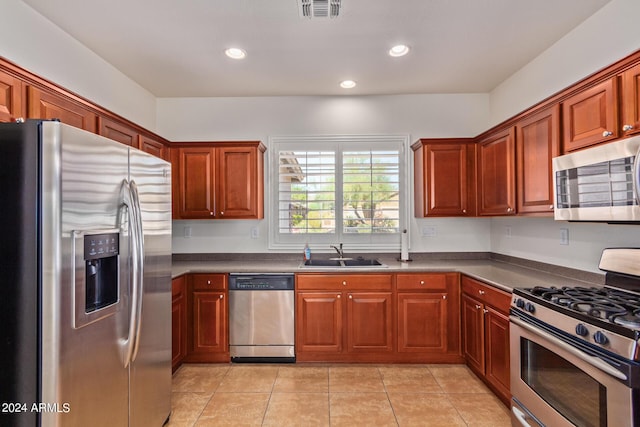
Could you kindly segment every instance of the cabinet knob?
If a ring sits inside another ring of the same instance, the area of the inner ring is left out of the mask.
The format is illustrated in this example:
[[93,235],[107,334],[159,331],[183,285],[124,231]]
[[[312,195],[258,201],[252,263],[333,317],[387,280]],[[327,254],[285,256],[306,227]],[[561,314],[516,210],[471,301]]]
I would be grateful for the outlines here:
[[476,304],[475,307],[477,310],[481,309],[481,305]]
[[464,209],[463,208],[462,213],[466,213],[465,214],[468,212],[466,211],[468,210]]
[[632,125],[625,124],[624,126],[623,124],[622,130],[626,132],[631,130],[635,127]]
[[614,132],[608,131],[607,131],[605,130],[602,134],[603,137],[608,137],[614,134],[612,133]]
[[484,290],[480,290],[478,291],[479,295],[485,295],[485,291]]
[[224,295],[221,295],[220,294],[219,299],[223,299]]
[[348,285],[347,284],[347,281],[343,281],[342,284],[344,286]]
[[220,213],[221,216],[225,214],[224,213],[222,210]]
[[353,299],[353,296],[350,294],[348,298],[351,299]]
[[514,210],[510,207],[508,207],[507,209],[507,213],[508,211],[509,213],[513,211]]
[[552,210],[554,209],[554,205],[549,205],[549,209]]
[[446,294],[445,296],[444,294],[442,297],[443,300],[446,300],[447,298]]
[[338,294],[337,297],[339,300],[341,298],[341,294]]
[[209,280],[207,280],[207,285],[211,285],[211,281]]
[[210,212],[210,216],[214,216],[214,212]]
[[424,280],[421,280],[419,284],[422,285],[426,284],[425,283]]
[[485,314],[489,312],[488,311],[487,309],[483,309],[483,313]]

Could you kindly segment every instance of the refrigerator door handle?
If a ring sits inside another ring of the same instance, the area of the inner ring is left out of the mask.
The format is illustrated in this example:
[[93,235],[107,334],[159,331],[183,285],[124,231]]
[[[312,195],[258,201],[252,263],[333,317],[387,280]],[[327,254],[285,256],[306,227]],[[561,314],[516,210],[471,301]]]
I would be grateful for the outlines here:
[[133,261],[138,263],[138,267],[137,271],[138,275],[138,279],[136,283],[137,287],[138,297],[135,315],[136,319],[135,338],[131,362],[135,361],[139,349],[142,312],[144,289],[144,240],[143,227],[139,195],[135,181],[132,180],[129,184],[130,187],[136,220],[137,230],[136,234],[137,254],[137,260]]
[[131,290],[131,303],[128,332],[127,337],[120,342],[124,348],[124,366],[126,369],[133,360],[133,356],[137,326],[137,312],[140,298],[138,282],[141,276],[139,269],[140,265],[138,261],[139,256],[138,234],[139,230],[134,199],[130,184],[126,179],[123,183],[123,204],[126,206],[129,226],[131,258],[131,274],[130,278]]

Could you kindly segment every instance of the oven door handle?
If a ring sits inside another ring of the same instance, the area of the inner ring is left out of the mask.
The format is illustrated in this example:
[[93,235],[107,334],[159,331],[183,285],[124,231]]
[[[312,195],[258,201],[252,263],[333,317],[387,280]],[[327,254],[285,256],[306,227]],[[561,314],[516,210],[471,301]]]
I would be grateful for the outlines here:
[[558,346],[587,363],[614,377],[624,381],[628,379],[626,375],[612,367],[607,363],[596,357],[590,356],[578,349],[568,344],[555,336],[527,323],[516,317],[511,316],[510,321],[520,327],[549,341]]

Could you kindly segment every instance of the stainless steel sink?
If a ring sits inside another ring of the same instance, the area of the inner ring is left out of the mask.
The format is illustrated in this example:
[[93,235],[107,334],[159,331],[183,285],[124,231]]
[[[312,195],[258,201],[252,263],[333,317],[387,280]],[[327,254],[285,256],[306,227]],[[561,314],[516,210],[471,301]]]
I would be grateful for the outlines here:
[[322,259],[314,259],[303,262],[300,266],[302,268],[339,268],[362,267],[372,267],[385,268],[387,266],[376,259],[367,259],[361,257],[357,258],[344,258]]

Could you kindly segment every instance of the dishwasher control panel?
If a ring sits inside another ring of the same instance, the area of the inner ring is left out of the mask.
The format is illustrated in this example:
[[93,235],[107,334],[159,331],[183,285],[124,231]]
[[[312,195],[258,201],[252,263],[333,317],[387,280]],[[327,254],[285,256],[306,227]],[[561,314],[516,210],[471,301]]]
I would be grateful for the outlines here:
[[266,274],[262,273],[258,274],[236,273],[232,273],[229,277],[229,291],[260,291],[283,290],[294,290],[294,274]]

